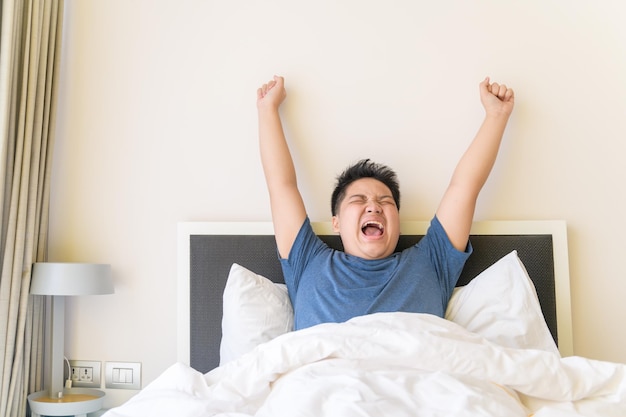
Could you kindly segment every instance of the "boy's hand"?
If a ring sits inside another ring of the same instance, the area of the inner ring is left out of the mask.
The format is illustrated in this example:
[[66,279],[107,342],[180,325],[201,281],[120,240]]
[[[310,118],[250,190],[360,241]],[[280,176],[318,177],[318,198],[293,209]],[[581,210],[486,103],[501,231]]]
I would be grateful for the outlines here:
[[488,115],[510,115],[514,106],[514,90],[505,86],[497,83],[490,83],[489,77],[486,77],[479,85],[481,101],[485,110]]
[[279,76],[274,76],[272,80],[265,84],[257,90],[257,105],[258,109],[266,108],[277,109],[286,97],[286,91],[284,87],[284,78]]

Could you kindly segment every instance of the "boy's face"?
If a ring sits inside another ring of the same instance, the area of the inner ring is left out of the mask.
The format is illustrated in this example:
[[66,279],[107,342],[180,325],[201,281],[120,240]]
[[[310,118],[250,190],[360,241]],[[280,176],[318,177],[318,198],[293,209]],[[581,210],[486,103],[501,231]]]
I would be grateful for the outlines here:
[[351,183],[346,189],[345,198],[341,201],[337,213],[332,219],[334,231],[339,233],[346,253],[366,259],[380,259],[393,254],[399,238],[399,212],[389,188],[381,182],[372,178],[362,178]]

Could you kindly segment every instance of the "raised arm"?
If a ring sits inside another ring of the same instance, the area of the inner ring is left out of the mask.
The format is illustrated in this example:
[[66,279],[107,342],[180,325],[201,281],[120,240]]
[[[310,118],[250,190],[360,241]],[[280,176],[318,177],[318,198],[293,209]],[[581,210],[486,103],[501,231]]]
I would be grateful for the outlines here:
[[486,113],[485,118],[475,137],[457,165],[449,185],[437,210],[437,216],[452,243],[457,249],[462,250],[466,248],[475,209],[477,198],[493,167],[508,120],[514,106],[514,94],[513,90],[497,83],[491,84],[488,77],[479,86],[481,101]]
[[270,197],[271,209],[278,252],[282,258],[287,258],[296,236],[304,221],[306,213],[303,201],[298,189],[295,169],[283,130],[279,112],[279,108],[286,96],[283,77],[274,76],[272,80],[257,90],[257,100],[259,135],[259,141],[261,160]]

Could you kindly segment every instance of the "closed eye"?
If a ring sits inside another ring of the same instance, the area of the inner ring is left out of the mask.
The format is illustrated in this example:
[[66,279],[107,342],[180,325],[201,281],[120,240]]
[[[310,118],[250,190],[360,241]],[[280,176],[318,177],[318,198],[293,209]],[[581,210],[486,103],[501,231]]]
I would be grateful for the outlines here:
[[367,197],[363,195],[354,195],[349,198],[349,203],[358,203],[363,204],[367,202]]
[[[353,195],[348,198],[348,203],[361,204],[367,204],[369,200],[366,195]],[[395,201],[392,196],[383,196],[376,198],[376,203],[380,205],[391,205],[395,206]]]

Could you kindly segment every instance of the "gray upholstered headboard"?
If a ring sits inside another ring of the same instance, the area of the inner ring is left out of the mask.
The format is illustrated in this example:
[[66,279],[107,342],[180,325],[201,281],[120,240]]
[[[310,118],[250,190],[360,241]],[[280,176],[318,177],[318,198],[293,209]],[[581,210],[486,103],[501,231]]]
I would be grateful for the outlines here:
[[[178,359],[205,373],[218,365],[221,335],[222,295],[231,265],[237,263],[276,282],[283,282],[282,273],[278,259],[271,223],[179,223],[179,230]],[[473,224],[471,241],[475,251],[466,264],[458,285],[464,285],[496,261],[513,250],[517,251],[535,285],[546,321],[562,355],[572,355],[571,312],[569,296],[569,273],[567,255],[567,243],[565,222],[559,221],[532,221],[528,222],[481,222]],[[422,237],[429,224],[425,222],[403,222],[398,250],[415,243]],[[339,237],[331,233],[329,223],[313,223],[316,233],[332,247],[342,249]]]

